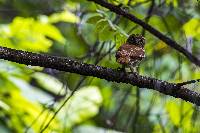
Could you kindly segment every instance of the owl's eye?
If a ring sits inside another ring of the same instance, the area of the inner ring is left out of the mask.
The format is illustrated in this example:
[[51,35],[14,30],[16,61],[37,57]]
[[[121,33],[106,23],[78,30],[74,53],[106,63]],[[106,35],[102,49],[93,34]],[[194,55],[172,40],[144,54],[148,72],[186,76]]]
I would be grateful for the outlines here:
[[127,40],[127,43],[131,44],[135,44],[136,42],[136,40],[135,35],[130,35]]

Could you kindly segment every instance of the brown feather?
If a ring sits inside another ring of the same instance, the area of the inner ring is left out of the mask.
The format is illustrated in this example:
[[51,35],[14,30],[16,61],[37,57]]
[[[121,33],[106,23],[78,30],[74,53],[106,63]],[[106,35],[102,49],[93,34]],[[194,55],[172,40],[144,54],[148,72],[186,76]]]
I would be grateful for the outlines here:
[[126,43],[119,47],[118,51],[116,53],[116,59],[118,63],[125,65],[135,65],[141,61],[145,56],[145,52],[143,47],[141,47],[134,45],[130,45]]

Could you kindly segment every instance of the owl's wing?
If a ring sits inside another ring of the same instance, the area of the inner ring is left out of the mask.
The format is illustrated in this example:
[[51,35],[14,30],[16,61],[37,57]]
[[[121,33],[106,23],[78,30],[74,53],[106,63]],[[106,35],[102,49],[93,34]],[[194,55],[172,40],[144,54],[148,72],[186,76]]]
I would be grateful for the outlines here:
[[142,60],[145,56],[145,52],[144,48],[133,45],[129,50],[130,56],[130,57],[133,61],[134,59],[138,60]]

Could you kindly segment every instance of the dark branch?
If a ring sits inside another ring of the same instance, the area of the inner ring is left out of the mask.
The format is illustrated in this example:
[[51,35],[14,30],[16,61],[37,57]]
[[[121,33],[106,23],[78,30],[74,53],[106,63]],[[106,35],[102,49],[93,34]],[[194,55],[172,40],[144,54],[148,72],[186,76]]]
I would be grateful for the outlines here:
[[139,75],[136,73],[125,73],[121,71],[117,71],[117,70],[100,66],[93,65],[91,64],[87,64],[72,60],[68,58],[64,57],[52,56],[43,54],[39,54],[17,50],[12,49],[4,47],[0,47],[0,58],[6,60],[11,61],[22,64],[37,66],[56,69],[62,71],[63,71],[80,74],[80,75],[91,76],[110,81],[121,83],[126,83],[143,88],[147,88],[155,90],[167,95],[168,95],[188,101],[197,105],[200,105],[200,95],[196,92],[190,90],[182,86],[180,86],[174,83],[170,83],[152,78]]
[[197,80],[192,80],[180,83],[177,83],[178,86],[183,86],[189,84],[200,82],[200,79],[195,79]]
[[121,15],[126,18],[136,23],[137,24],[138,24],[151,33],[164,42],[171,47],[175,49],[183,54],[192,62],[198,66],[200,66],[200,60],[184,48],[179,45],[178,43],[166,36],[150,25],[137,18],[137,17],[131,14],[130,14],[124,10],[117,6],[111,4],[103,0],[89,0],[87,1],[92,1],[112,11],[118,14],[119,15]]

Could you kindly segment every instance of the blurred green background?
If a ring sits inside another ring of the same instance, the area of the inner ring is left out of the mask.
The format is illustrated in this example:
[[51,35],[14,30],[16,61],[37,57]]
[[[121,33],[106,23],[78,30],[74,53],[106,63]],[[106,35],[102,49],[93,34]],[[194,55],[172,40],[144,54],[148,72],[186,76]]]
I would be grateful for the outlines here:
[[[132,132],[141,132],[168,133],[174,132],[195,133],[200,132],[200,111],[199,107],[185,101],[158,93],[158,92],[125,84],[119,84],[91,77],[85,77],[78,75],[46,68],[22,65],[8,61],[0,60],[0,133],[20,133],[24,132],[31,133],[43,132],[50,133],[68,133],[72,132],[77,133]],[[157,38],[146,32],[139,26],[122,17],[117,15],[102,7],[86,0],[0,0],[0,45],[16,49],[25,50],[40,53],[46,53],[51,55],[66,56],[87,63],[99,65],[112,68],[117,68],[121,66],[115,61],[115,52],[120,45],[124,43],[128,35],[133,33],[138,34],[144,33],[146,40],[145,48],[147,57],[140,65],[139,70],[139,74],[153,77],[171,82],[180,82],[200,78],[200,69],[189,61],[182,55]],[[194,55],[200,58],[200,3],[195,0],[107,0],[112,4],[117,5],[153,26],[167,36],[175,40]],[[62,104],[72,93],[75,88],[77,91],[70,98],[56,116],[55,113]],[[198,83],[185,86],[200,93],[200,85]],[[49,120],[54,116],[56,117],[49,123]]]

